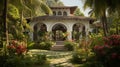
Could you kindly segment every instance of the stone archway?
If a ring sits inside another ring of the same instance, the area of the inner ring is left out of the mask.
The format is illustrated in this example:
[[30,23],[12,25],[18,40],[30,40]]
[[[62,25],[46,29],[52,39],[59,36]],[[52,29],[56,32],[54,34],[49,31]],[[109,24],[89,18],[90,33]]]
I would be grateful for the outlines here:
[[86,36],[85,27],[86,26],[80,23],[77,23],[73,25],[72,36],[73,41],[74,40],[78,40],[82,37]]
[[52,29],[53,35],[52,36],[53,40],[58,41],[62,41],[66,40],[67,36],[64,36],[64,35],[67,31],[67,29],[65,25],[60,23],[56,24],[52,27]]
[[46,31],[47,33],[47,26],[43,23],[38,23],[34,25],[33,40],[36,41],[40,40],[39,39],[39,36],[43,36],[41,35],[45,36],[43,35]]

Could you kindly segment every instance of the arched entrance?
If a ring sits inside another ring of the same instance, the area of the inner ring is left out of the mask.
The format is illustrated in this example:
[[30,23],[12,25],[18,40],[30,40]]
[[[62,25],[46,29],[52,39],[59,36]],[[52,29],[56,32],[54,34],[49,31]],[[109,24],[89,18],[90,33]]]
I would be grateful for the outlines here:
[[66,40],[67,36],[65,36],[65,34],[67,30],[66,26],[62,24],[58,23],[59,24],[55,24],[52,28],[53,35],[52,36],[53,40],[58,41],[62,41]]
[[47,26],[43,23],[38,23],[34,25],[34,30],[33,37],[34,41],[37,41],[42,40],[40,38],[44,39],[43,38],[43,37],[47,31]]
[[86,26],[80,23],[77,23],[73,25],[72,38],[74,40],[78,40],[82,37],[86,36],[85,27]]

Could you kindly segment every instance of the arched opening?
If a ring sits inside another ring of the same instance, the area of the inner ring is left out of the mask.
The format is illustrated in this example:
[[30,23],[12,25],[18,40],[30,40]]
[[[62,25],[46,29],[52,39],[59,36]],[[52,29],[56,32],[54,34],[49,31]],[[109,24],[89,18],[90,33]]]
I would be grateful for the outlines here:
[[67,16],[67,12],[65,10],[63,13],[63,16]]
[[52,29],[53,35],[52,34],[53,40],[58,41],[62,41],[66,40],[67,37],[66,34],[67,29],[65,25],[61,24],[55,24]]
[[83,37],[86,36],[85,27],[84,25],[80,23],[77,23],[73,25],[72,38],[74,40],[78,40]]
[[34,41],[36,41],[43,40],[45,35],[47,31],[47,26],[43,23],[36,23],[38,24],[34,25],[34,30],[33,37]]
[[58,15],[62,15],[62,12],[60,11],[58,11]]
[[56,16],[56,12],[54,11],[53,10],[53,15]]

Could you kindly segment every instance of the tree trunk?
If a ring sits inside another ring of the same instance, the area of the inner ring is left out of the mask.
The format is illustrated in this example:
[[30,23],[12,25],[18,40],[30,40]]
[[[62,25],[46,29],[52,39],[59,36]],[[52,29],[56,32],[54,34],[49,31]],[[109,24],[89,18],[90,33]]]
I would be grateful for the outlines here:
[[102,19],[104,18],[102,17],[101,16],[101,20],[103,28],[104,36],[107,36],[105,26],[105,24]]
[[105,12],[104,11],[103,16],[101,16],[102,25],[103,25],[104,36],[107,36],[108,34],[108,27],[107,20]]
[[104,12],[104,19],[103,17],[104,21],[106,30],[107,35],[109,33],[108,26],[107,19],[105,11]]
[[3,24],[4,28],[3,26],[4,30],[4,34],[3,41],[6,41],[6,44],[4,45],[5,49],[5,56],[7,52],[7,45],[9,44],[8,39],[8,29],[7,16],[7,12],[8,4],[8,0],[4,0],[4,6],[3,17],[4,21],[3,19]]
[[116,23],[116,34],[119,34],[119,25],[120,24]]

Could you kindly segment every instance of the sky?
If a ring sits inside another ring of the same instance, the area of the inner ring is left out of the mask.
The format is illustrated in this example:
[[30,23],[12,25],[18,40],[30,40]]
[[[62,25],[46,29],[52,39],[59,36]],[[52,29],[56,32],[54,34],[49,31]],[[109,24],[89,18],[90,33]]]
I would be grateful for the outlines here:
[[81,12],[83,12],[85,16],[88,16],[89,9],[84,10],[83,7],[83,2],[80,0],[61,0],[64,4],[66,6],[78,6],[80,8]]

